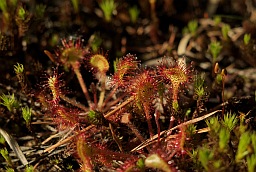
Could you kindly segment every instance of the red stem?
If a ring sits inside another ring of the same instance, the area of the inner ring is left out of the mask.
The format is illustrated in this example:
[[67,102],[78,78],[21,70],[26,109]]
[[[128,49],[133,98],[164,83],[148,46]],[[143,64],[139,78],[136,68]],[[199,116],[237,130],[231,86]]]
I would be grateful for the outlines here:
[[151,119],[149,111],[150,111],[149,108],[148,104],[144,102],[143,105],[145,113],[148,126],[150,137],[151,139],[153,137],[154,133],[153,134],[153,129],[152,124],[150,119]]

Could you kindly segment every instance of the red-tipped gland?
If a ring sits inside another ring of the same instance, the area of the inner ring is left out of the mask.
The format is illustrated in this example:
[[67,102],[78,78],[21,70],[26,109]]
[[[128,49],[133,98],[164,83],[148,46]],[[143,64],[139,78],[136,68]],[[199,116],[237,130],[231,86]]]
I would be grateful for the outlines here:
[[115,72],[112,78],[112,85],[114,85],[117,87],[123,87],[127,85],[127,80],[128,82],[130,78],[129,77],[134,75],[137,69],[138,71],[139,67],[138,65],[139,63],[136,59],[136,57],[130,54],[128,54],[119,60],[118,61],[115,66]]
[[161,77],[163,77],[164,80],[171,83],[172,84],[171,91],[172,91],[173,109],[176,110],[178,109],[178,96],[180,85],[185,83],[189,81],[190,77],[188,68],[186,66],[184,58],[183,60],[178,61],[175,66],[169,67],[168,67],[165,65],[160,66],[159,69],[159,73]]
[[135,96],[135,100],[137,105],[139,108],[145,104],[151,104],[156,95],[157,91],[157,81],[154,77],[150,72],[146,70],[140,74],[138,74],[138,76],[131,81],[131,85],[129,89],[131,90],[133,95]]
[[[46,74],[45,75],[46,80],[45,81],[41,83],[42,91],[41,96],[42,94],[45,98],[45,100],[41,99],[44,100],[41,102],[47,101],[47,104],[49,103],[53,105],[57,105],[60,99],[61,95],[63,95],[63,88],[64,84],[62,80],[60,79],[61,75],[60,73],[59,75],[57,69],[54,69],[53,74],[49,76],[50,75]],[[50,99],[49,97],[48,95],[50,95]],[[46,99],[47,96],[47,100]]]
[[58,78],[58,77],[55,73],[54,75],[49,77],[48,80],[48,87],[50,88],[52,95],[52,100],[54,103],[55,104],[59,101],[60,93]]
[[158,82],[154,77],[155,73],[154,71],[146,70],[145,71],[141,73],[131,81],[130,87],[127,89],[133,94],[135,101],[135,102],[138,108],[144,111],[148,125],[150,136],[151,138],[153,135],[153,131],[151,121],[150,122],[151,117],[150,113],[152,105],[152,101],[153,101],[155,97],[156,99]]
[[55,52],[57,59],[48,51],[45,51],[45,54],[53,61],[59,63],[68,68],[73,66],[76,62],[80,62],[88,52],[82,45],[81,39],[71,39],[69,40],[63,39],[61,40],[62,44],[62,47],[61,47],[57,50]]
[[185,147],[185,142],[190,139],[187,137],[186,128],[185,126],[181,126],[179,132],[174,139],[170,140],[167,141],[167,145],[166,149],[167,149],[166,151],[170,153],[169,158],[170,160],[175,154],[175,156],[186,155],[187,153],[187,151]]
[[79,158],[79,159],[81,166],[81,171],[85,172],[89,172],[93,171],[93,165],[92,167],[91,157],[92,151],[91,147],[87,144],[86,139],[83,134],[82,136],[82,134],[78,136],[76,142],[76,149],[77,155]]
[[67,128],[71,128],[75,126],[79,123],[79,115],[78,117],[79,112],[75,110],[66,108],[60,105],[55,105],[57,106],[52,107],[52,112],[51,112],[53,115],[55,123],[58,124],[60,130],[63,130]]

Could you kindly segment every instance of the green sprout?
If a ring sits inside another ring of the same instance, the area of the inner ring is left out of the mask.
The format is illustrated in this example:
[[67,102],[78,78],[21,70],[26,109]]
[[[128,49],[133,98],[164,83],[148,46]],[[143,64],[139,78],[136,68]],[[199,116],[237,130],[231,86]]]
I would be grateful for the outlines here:
[[19,0],[10,0],[10,4],[14,7],[18,6],[17,5],[17,1]]
[[186,110],[185,117],[188,117],[191,113],[192,112],[190,108]]
[[90,111],[89,112],[86,119],[87,119],[90,124],[99,125],[104,125],[108,124],[106,119],[104,117],[102,113],[95,111],[92,110]]
[[194,163],[196,163],[198,159],[198,149],[193,149],[192,152],[189,153],[190,158],[192,159]]
[[186,129],[186,133],[189,133],[187,134],[192,135],[196,133],[196,126],[193,124],[189,124],[191,125],[188,125]]
[[9,15],[8,11],[7,2],[6,0],[1,0],[0,3],[0,10],[2,11],[3,15],[3,17],[4,21],[8,22],[9,20],[10,15]]
[[140,12],[137,6],[132,6],[134,7],[129,8],[129,13],[131,20],[132,23],[135,23],[137,20]]
[[90,38],[89,41],[88,41],[90,45],[92,50],[94,53],[98,52],[99,48],[102,43],[102,41],[103,41],[98,33],[93,34]]
[[195,75],[194,78],[194,88],[195,94],[197,98],[201,98],[206,95],[206,92],[204,86],[205,79],[205,75],[203,74],[199,75]]
[[217,84],[221,84],[223,79],[222,75],[221,74],[217,74],[216,78],[215,79]]
[[24,68],[23,64],[17,63],[17,65],[14,65],[14,70],[16,74],[16,75],[20,74],[24,72]]
[[18,10],[18,17],[23,20],[25,20],[25,19],[27,15],[27,14],[24,8],[22,7],[21,6]]
[[194,36],[195,35],[198,28],[198,21],[197,20],[193,20],[189,22],[188,25],[188,31]]
[[254,155],[249,156],[246,158],[248,170],[248,172],[255,172],[256,162],[256,154],[252,154]]
[[[117,57],[113,62],[114,73],[115,72],[117,72],[117,65],[119,61],[119,59]],[[256,90],[255,92],[255,102],[256,100]]]
[[251,140],[254,151],[256,154],[256,133],[254,132],[251,136]]
[[14,71],[16,74],[16,76],[21,86],[22,90],[22,91],[26,91],[27,85],[27,79],[25,74],[24,67],[22,64],[17,63],[17,65],[14,65]]
[[7,167],[6,170],[6,172],[15,172],[13,168]]
[[25,172],[33,172],[34,170],[33,166],[29,165],[30,166],[27,165],[25,169]]
[[214,41],[210,43],[210,53],[212,54],[213,62],[215,63],[217,58],[219,55],[221,51],[222,47],[220,43],[221,42]]
[[218,118],[219,117],[213,117],[208,120],[206,120],[206,122],[207,126],[211,129],[209,130],[216,132],[214,133],[218,133],[221,126],[219,121]]
[[224,115],[223,124],[229,131],[233,130],[238,121],[237,117],[236,119],[236,114],[232,114],[228,113],[229,114]]
[[31,120],[32,110],[32,108],[29,108],[27,105],[26,107],[22,107],[22,114],[24,121],[25,119],[26,125],[30,125],[29,124]]
[[240,113],[242,114],[239,116],[240,125],[239,126],[239,133],[242,134],[246,131],[247,127],[248,127],[245,121],[246,121],[246,118],[247,114]]
[[145,167],[145,164],[143,159],[142,158],[138,159],[138,161],[136,163],[137,168],[141,169],[141,171],[144,171]]
[[247,132],[245,132],[240,136],[239,145],[238,143],[238,148],[236,156],[236,162],[238,162],[242,159],[247,155],[249,154],[249,152],[248,147],[250,143],[250,139],[251,133]]
[[198,154],[198,158],[202,165],[207,171],[208,169],[208,165],[209,161],[213,158],[214,154],[212,151],[205,147],[204,147],[200,149],[199,148]]
[[243,40],[244,40],[244,44],[247,45],[249,44],[251,37],[251,35],[249,34],[245,34]]
[[43,4],[39,4],[35,6],[35,16],[40,19],[44,17],[46,7],[47,6]]
[[72,170],[73,169],[73,165],[72,164],[68,164],[67,167],[68,170]]
[[6,0],[1,0],[0,3],[0,8],[3,13],[7,12],[7,4]]
[[113,1],[115,0],[103,0],[99,5],[102,10],[104,14],[105,20],[108,22],[110,22],[112,18],[112,13],[113,15],[114,10],[116,10],[117,4]]
[[5,139],[1,134],[0,137],[0,144],[5,144]]
[[78,13],[79,9],[79,0],[71,0],[75,13]]
[[221,17],[219,16],[215,16],[213,20],[214,20],[214,24],[215,26],[219,25],[219,24],[221,21]]
[[8,166],[12,167],[12,165],[13,165],[10,157],[9,154],[8,150],[6,148],[2,148],[1,150],[0,148],[0,153],[5,160],[8,165]]
[[221,31],[222,31],[222,35],[224,40],[228,40],[228,33],[230,30],[230,26],[228,24],[224,24],[226,25],[222,26]]
[[32,14],[28,11],[27,11],[21,6],[20,5],[17,9],[16,15],[15,16],[15,20],[16,24],[18,27],[18,33],[19,37],[22,36],[24,36],[25,33],[28,29],[29,23],[32,16]]
[[0,98],[2,101],[0,104],[5,105],[3,106],[7,107],[7,109],[11,112],[16,108],[20,105],[19,104],[14,95],[15,94],[9,95],[11,94],[6,95],[4,93],[1,97],[0,95]]
[[221,160],[215,160],[213,163],[213,165],[215,169],[219,169],[221,166]]
[[179,109],[179,104],[177,100],[175,100],[172,102],[172,106],[175,112],[176,110],[176,113]]
[[224,128],[221,128],[219,134],[219,146],[220,150],[225,151],[226,151],[226,148],[228,144],[230,137],[230,131],[229,133],[228,129]]

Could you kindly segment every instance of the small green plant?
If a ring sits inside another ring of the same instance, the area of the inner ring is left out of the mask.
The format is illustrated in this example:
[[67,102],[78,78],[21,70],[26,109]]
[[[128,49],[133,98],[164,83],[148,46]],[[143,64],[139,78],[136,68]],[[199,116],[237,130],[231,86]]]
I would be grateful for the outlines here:
[[1,19],[3,23],[1,26],[1,32],[4,33],[10,33],[10,31],[13,31],[12,25],[13,25],[12,21],[13,21],[15,14],[17,6],[17,0],[1,0],[0,3],[0,9],[2,16],[1,14]]
[[228,24],[224,24],[221,29],[222,33],[222,36],[224,40],[228,40],[228,33],[230,30],[230,26]]
[[31,121],[32,112],[32,108],[30,108],[27,106],[21,108],[22,112],[23,119],[25,120],[27,126],[29,126],[29,125]]
[[34,170],[33,166],[29,165],[27,165],[25,169],[25,172],[33,172]]
[[19,104],[16,98],[15,97],[14,92],[12,95],[8,94],[9,95],[4,94],[1,96],[0,97],[0,98],[2,101],[0,104],[4,105],[10,112],[13,112],[13,110],[19,107]]
[[248,147],[250,143],[251,139],[250,138],[250,134],[248,131],[243,133],[242,134],[240,137],[239,141],[238,148],[236,156],[236,162],[239,162],[241,160],[250,153],[249,147]]
[[3,136],[1,134],[0,136],[0,144],[5,144],[5,140]]
[[230,131],[229,133],[228,129],[224,128],[221,128],[219,134],[219,147],[221,151],[226,151],[227,146],[230,139]]
[[8,167],[6,168],[6,172],[14,172],[16,171],[12,168]]
[[214,25],[217,26],[218,26],[221,21],[222,20],[220,16],[215,16],[213,20],[214,20]]
[[68,164],[67,167],[68,170],[75,171],[73,169],[73,165],[72,164]]
[[18,16],[21,20],[25,20],[25,19],[27,16],[28,15],[23,7],[20,7],[18,10],[18,15],[17,18]]
[[253,134],[251,136],[251,140],[254,151],[255,154],[256,152],[256,134],[254,131]]
[[206,90],[205,81],[205,74],[203,73],[199,74],[195,74],[193,78],[194,88],[194,95],[193,97],[196,101],[197,99],[197,106],[198,108],[202,108],[203,104],[202,104],[207,98],[207,94],[208,94]]
[[93,34],[90,38],[88,42],[89,42],[89,46],[90,46],[93,52],[94,53],[98,52],[101,45],[103,41],[99,34],[98,33],[94,33],[96,34]]
[[18,65],[14,65],[14,70],[16,74],[17,75],[22,74],[24,71],[24,66],[22,64],[18,63],[16,64]]
[[[239,124],[239,119],[236,114],[228,113],[223,116],[223,119],[219,119],[218,117],[213,117],[205,121],[210,130],[208,136],[209,142],[205,144],[197,149],[198,153],[198,160],[204,168],[205,170],[210,171],[225,171],[231,167],[225,164],[236,163],[233,165],[242,169],[246,168],[250,171],[254,171],[256,163],[255,162],[256,138],[256,134],[248,129],[244,129],[243,133],[240,133],[240,127],[243,127],[243,125]],[[240,118],[240,123],[243,122],[244,119]],[[247,165],[242,164],[247,160]],[[231,135],[231,133],[236,133],[235,135]],[[231,154],[233,157],[232,159]]]
[[212,55],[213,62],[214,64],[217,60],[217,56],[218,57],[222,49],[221,43],[217,41],[212,41],[214,42],[211,42],[209,47],[210,51],[210,52]]
[[3,19],[4,23],[9,24],[8,21],[9,23],[10,16],[8,10],[7,1],[6,0],[2,0],[1,2],[0,0],[0,8],[2,12],[3,16]]
[[187,26],[187,28],[186,26],[183,30],[184,35],[186,33],[189,33],[193,36],[195,36],[198,28],[198,21],[196,20],[191,20],[191,22],[190,20]]
[[222,124],[223,122],[223,126],[224,126],[229,130],[227,131],[232,131],[237,124],[238,120],[236,116],[236,114],[234,114],[228,113],[224,115],[224,118]]
[[9,153],[7,149],[6,148],[2,148],[1,150],[0,148],[0,152],[2,156],[5,160],[7,164],[9,167],[13,167],[13,164],[9,155]]
[[140,12],[137,6],[132,6],[134,7],[129,8],[129,12],[130,18],[132,23],[136,23],[137,20]]
[[193,35],[195,35],[198,28],[198,21],[197,20],[193,20],[189,22],[188,25],[189,32]]
[[246,33],[244,36],[243,40],[245,45],[248,45],[251,39],[251,35]]
[[15,21],[18,27],[19,37],[21,37],[25,35],[25,33],[28,29],[29,23],[31,19],[32,15],[29,11],[25,10],[21,5],[17,7],[17,13],[16,11]]
[[35,6],[35,15],[37,18],[38,19],[43,19],[44,15],[45,15],[46,5],[42,4],[39,4]]
[[26,92],[27,88],[27,79],[25,74],[24,67],[22,64],[18,63],[16,64],[18,65],[14,65],[14,71],[16,75],[16,77],[17,77],[23,91]]
[[1,11],[5,12],[6,10],[7,12],[7,4],[6,0],[2,0],[4,1],[1,1],[0,6]]
[[71,0],[71,2],[73,6],[75,13],[78,13],[79,11],[79,0]]
[[209,161],[213,159],[214,153],[209,149],[205,147],[203,147],[199,149],[198,154],[198,158],[202,165],[205,169],[206,170],[210,169],[208,167],[208,165]]
[[204,76],[203,74],[201,75],[195,75],[194,78],[194,85],[195,95],[199,98],[203,98],[201,97],[205,96],[206,92],[204,86]]
[[248,172],[254,172],[256,168],[255,169],[256,165],[256,154],[254,154],[250,156],[247,156],[246,160],[248,167]]
[[210,132],[218,133],[221,126],[219,121],[218,118],[219,117],[213,117],[208,120],[206,120],[206,123],[209,128],[210,128]]
[[113,13],[116,9],[117,5],[114,0],[102,0],[102,1],[99,5],[102,10],[106,21],[109,22],[113,19],[112,18]]

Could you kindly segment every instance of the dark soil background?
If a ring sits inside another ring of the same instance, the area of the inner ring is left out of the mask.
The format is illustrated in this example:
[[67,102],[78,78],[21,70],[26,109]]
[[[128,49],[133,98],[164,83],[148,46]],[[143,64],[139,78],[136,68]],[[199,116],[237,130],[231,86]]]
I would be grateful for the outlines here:
[[[31,0],[21,0],[14,6],[7,0],[7,12],[10,16],[7,21],[4,16],[5,12],[0,9],[0,95],[14,93],[21,103],[30,105],[40,117],[33,117],[32,122],[39,118],[43,119],[43,112],[40,107],[36,105],[35,95],[39,92],[46,73],[51,73],[52,69],[56,64],[51,61],[43,51],[47,50],[52,53],[61,46],[61,39],[72,39],[81,38],[85,47],[94,53],[106,54],[111,65],[109,75],[113,72],[113,61],[129,53],[136,55],[144,66],[154,66],[164,57],[176,59],[184,56],[188,64],[191,63],[194,73],[205,73],[208,93],[203,109],[205,110],[214,109],[224,101],[228,102],[224,110],[245,114],[250,113],[250,127],[255,130],[255,119],[256,105],[255,101],[256,87],[256,59],[255,55],[256,49],[256,0],[218,0],[214,1],[210,0],[156,0],[155,4],[150,4],[150,0],[116,0],[117,7],[113,12],[111,21],[106,21],[99,4],[102,0],[80,0],[77,11],[70,0],[43,0],[39,1]],[[28,147],[32,146],[35,152],[34,156],[29,157],[33,161],[33,165],[39,164],[38,171],[68,171],[66,163],[73,164],[74,170],[79,166],[71,156],[56,152],[38,157],[38,153],[48,146],[39,146],[41,142],[55,132],[53,128],[34,123],[29,131],[19,114],[9,113],[5,107],[1,105],[0,110],[0,127],[15,137],[21,146]],[[63,75],[66,84],[70,91],[70,95],[83,103],[87,102],[80,91],[79,84],[70,70]],[[25,90],[22,89],[14,72],[14,66],[18,63],[23,63],[29,83]],[[209,48],[210,43],[216,40],[221,42],[222,49],[217,59],[219,69],[214,73],[214,65]],[[188,23],[194,20],[198,23],[198,27],[186,43],[181,43],[185,36],[184,28],[188,27]],[[214,85],[216,76],[224,68],[227,73],[225,80],[225,96],[222,98],[222,85]],[[139,13],[136,21],[132,23],[129,11],[134,6],[138,7]],[[88,83],[94,80],[86,66],[82,70],[83,75],[87,78]],[[222,29],[226,23],[230,26],[227,39],[223,38]],[[26,12],[25,20],[19,20],[18,13],[19,8],[24,8]],[[197,102],[187,102],[186,96],[179,101],[184,102],[184,107],[195,106]],[[243,39],[246,33],[252,36],[249,44],[245,45]],[[221,19],[220,24],[214,25],[217,16]],[[0,169],[4,171],[5,166],[1,158]],[[62,67],[58,67],[60,71],[66,71]],[[54,162],[57,158],[60,162]],[[95,51],[92,48],[96,45]],[[14,153],[12,156],[15,160]]]

